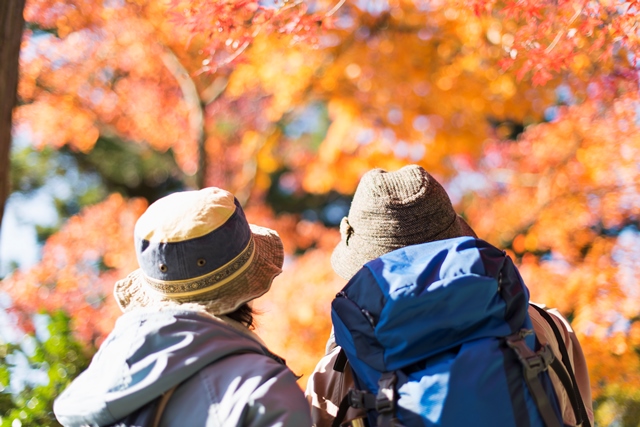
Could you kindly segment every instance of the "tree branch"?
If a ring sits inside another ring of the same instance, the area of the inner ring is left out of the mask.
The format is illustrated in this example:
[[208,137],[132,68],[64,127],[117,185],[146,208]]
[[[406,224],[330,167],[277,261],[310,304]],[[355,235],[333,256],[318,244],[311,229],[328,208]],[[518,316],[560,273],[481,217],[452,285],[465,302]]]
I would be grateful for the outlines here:
[[23,12],[26,0],[1,0],[0,5],[0,225],[4,212],[4,207],[10,191],[10,156],[12,121],[12,114],[17,98],[17,91],[19,64],[19,55],[24,23]]
[[205,146],[206,138],[204,126],[204,104],[201,99],[195,84],[189,73],[181,63],[171,49],[163,44],[163,53],[161,59],[167,69],[175,78],[181,90],[183,97],[189,109],[189,126],[195,138],[198,149],[198,164],[192,185],[199,189],[204,187],[207,167]]

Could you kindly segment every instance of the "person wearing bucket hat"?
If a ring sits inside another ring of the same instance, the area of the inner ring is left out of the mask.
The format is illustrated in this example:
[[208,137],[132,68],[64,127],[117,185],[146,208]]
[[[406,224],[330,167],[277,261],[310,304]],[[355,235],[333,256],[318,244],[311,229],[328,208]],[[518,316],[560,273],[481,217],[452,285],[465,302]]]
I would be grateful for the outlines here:
[[[281,272],[284,256],[281,240],[275,231],[248,223],[240,205],[232,194],[221,189],[213,187],[200,190],[173,193],[151,204],[134,226],[134,243],[140,268],[115,284],[114,296],[123,313],[89,365],[54,402],[54,414],[64,427],[149,425],[167,427],[230,426],[307,426],[311,424],[309,406],[292,373],[281,358],[273,354],[252,330],[253,318],[250,302],[268,291],[274,278]],[[154,420],[146,425],[143,420]]]
[[[480,241],[471,227],[456,213],[446,192],[437,180],[419,165],[409,165],[391,173],[382,169],[373,169],[363,175],[356,189],[347,217],[343,218],[340,225],[341,239],[333,251],[331,264],[335,272],[349,282],[333,301],[332,320],[341,322],[350,320],[336,314],[341,300],[348,299],[353,307],[349,287],[362,290],[368,309],[360,310],[373,328],[376,338],[366,335],[365,329],[348,329],[352,334],[359,364],[372,363],[366,350],[365,340],[383,340],[384,328],[392,324],[396,328],[388,337],[397,336],[407,332],[407,339],[400,339],[400,353],[406,352],[411,344],[409,340],[414,331],[406,331],[398,319],[381,320],[390,310],[384,303],[393,296],[377,296],[379,282],[391,278],[386,286],[413,287],[411,280],[423,282],[439,275],[433,268],[452,268],[444,260],[456,260],[456,250],[448,252],[442,249],[425,261],[419,257],[422,252],[429,252],[428,246],[464,248]],[[376,425],[375,418],[368,417],[361,404],[354,404],[351,391],[355,386],[354,375],[346,352],[336,344],[333,327],[325,355],[318,363],[308,382],[305,394],[312,407],[313,426],[326,427],[351,419],[349,426]],[[552,316],[548,319],[532,305],[522,309],[529,314],[533,328],[541,343],[550,345],[557,358],[562,358],[558,339],[566,346],[586,413],[592,423],[593,417],[588,371],[580,345],[566,320],[555,310],[545,311]],[[567,392],[560,379],[552,372],[550,376],[559,401],[560,411],[565,423],[576,426],[577,420]],[[398,317],[410,322],[412,318],[431,319],[416,303],[410,303],[407,314],[403,311]],[[426,418],[439,425],[452,425],[434,418],[442,409],[430,411]],[[438,301],[438,311],[451,301]],[[447,331],[440,328],[434,338],[438,339]],[[426,408],[433,404],[422,401],[416,406]],[[424,272],[409,264],[426,265]],[[375,311],[371,308],[379,305],[388,311]],[[561,336],[557,337],[549,321],[559,330]],[[403,398],[406,404],[409,391],[405,387]],[[346,332],[345,323],[340,323],[342,333]],[[367,274],[377,277],[366,282]],[[444,322],[455,326],[455,320]],[[453,276],[460,275],[461,271],[454,271]],[[372,352],[382,351],[374,346]],[[407,426],[422,425],[409,422]],[[363,357],[370,362],[361,362]]]

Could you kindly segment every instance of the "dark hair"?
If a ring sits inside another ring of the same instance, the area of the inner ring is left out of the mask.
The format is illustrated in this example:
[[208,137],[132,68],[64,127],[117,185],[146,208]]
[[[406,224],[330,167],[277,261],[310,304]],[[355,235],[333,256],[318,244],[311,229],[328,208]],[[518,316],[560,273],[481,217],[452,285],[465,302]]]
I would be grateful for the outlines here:
[[254,318],[255,311],[246,303],[231,313],[227,313],[226,316],[244,325],[249,329],[255,329]]

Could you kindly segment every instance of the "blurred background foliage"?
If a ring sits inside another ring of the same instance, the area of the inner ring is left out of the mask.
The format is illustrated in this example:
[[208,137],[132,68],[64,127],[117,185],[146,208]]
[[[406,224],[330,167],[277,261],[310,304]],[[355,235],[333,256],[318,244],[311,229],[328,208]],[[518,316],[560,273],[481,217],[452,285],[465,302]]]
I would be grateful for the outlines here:
[[[504,249],[516,260],[535,300],[557,308],[570,319],[588,358],[598,426],[640,426],[640,233],[640,105],[638,94],[637,2],[535,1],[502,2],[483,0],[445,1],[376,0],[285,2],[183,0],[160,2],[148,0],[28,0],[11,158],[11,194],[3,224],[0,290],[4,309],[0,324],[0,414],[3,426],[55,426],[50,409],[54,396],[83,369],[120,314],[111,295],[114,282],[137,268],[132,239],[134,222],[150,203],[173,191],[218,186],[236,193],[252,222],[278,230],[286,247],[285,271],[258,303],[258,333],[302,375],[301,387],[321,356],[330,331],[329,302],[344,283],[332,271],[328,259],[339,237],[337,225],[346,212],[359,177],[373,166],[393,170],[417,162],[443,182],[457,208],[482,238]],[[36,254],[25,262],[24,253]]]
[[39,320],[42,330],[23,336],[18,343],[4,342],[0,343],[0,408],[3,427],[30,426],[43,426],[58,425],[52,410],[54,399],[70,382],[75,376],[88,366],[91,353],[96,350],[88,348],[74,338],[69,325],[69,315],[61,310],[50,315],[40,314]]

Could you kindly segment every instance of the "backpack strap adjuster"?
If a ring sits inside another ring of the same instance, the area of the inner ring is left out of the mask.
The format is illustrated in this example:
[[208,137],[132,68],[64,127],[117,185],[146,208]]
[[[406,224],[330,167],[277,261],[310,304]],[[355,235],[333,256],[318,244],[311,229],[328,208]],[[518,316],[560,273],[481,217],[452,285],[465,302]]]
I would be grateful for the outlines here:
[[535,376],[542,372],[547,370],[553,361],[555,357],[549,345],[544,345],[539,351],[535,352],[532,351],[524,340],[524,338],[532,332],[531,330],[523,329],[519,332],[506,337],[506,342],[509,347],[514,350],[528,376]]
[[397,394],[395,390],[395,386],[397,382],[397,378],[395,372],[383,372],[378,382],[378,393],[376,397],[375,406],[378,413],[377,426],[380,427],[404,427],[403,425],[395,416]]
[[373,394],[366,391],[359,390],[355,389],[349,389],[347,396],[349,406],[354,408],[359,409],[371,410],[376,408],[376,398]]
[[376,403],[375,408],[378,413],[386,413],[393,412],[394,408],[394,404],[393,400],[391,400],[385,397],[384,398],[380,398],[380,396],[376,396]]
[[378,382],[379,389],[376,397],[375,406],[377,412],[384,413],[392,412],[394,410],[396,397],[395,394],[395,385],[397,381],[397,378],[394,372],[384,372],[381,376]]

